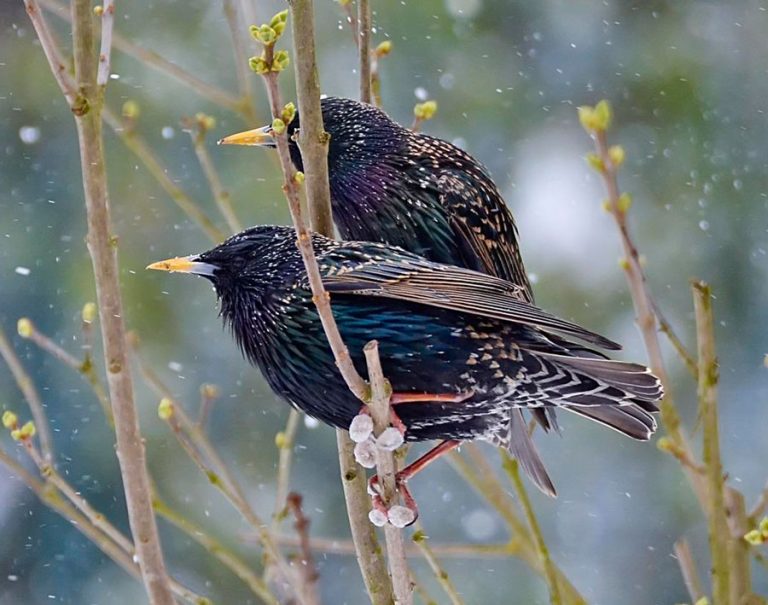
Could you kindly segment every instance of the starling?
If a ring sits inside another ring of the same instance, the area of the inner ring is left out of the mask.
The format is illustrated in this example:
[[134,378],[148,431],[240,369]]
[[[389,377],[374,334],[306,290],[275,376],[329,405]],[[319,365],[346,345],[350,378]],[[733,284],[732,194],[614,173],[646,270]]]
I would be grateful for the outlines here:
[[[520,253],[514,218],[486,169],[472,156],[449,142],[404,128],[374,106],[346,98],[326,97],[321,102],[324,128],[330,135],[328,158],[329,178],[334,220],[343,239],[381,242],[400,247],[436,262],[460,266],[497,276],[520,286],[522,299],[533,302],[533,295]],[[275,147],[272,128],[269,126],[225,137],[220,143]],[[301,123],[297,113],[287,128],[292,159],[298,170],[303,170],[301,154],[293,136]]]
[[[590,347],[618,350],[621,345],[519,299],[520,286],[480,272],[437,263],[390,245],[368,242],[339,242],[314,234],[313,245],[339,330],[359,372],[365,377],[364,344],[377,339],[384,373],[393,388],[392,402],[407,441],[447,440],[435,449],[441,453],[463,441],[479,439],[507,448],[540,489],[554,496],[555,490],[528,432],[523,411],[564,409],[596,421],[635,439],[647,440],[657,427],[653,415],[663,391],[659,380],[643,365],[608,359]],[[258,226],[244,231],[205,253],[153,263],[148,268],[197,274],[211,281],[219,298],[220,313],[247,359],[258,366],[272,389],[296,408],[330,425],[347,429],[362,405],[348,389],[337,368],[315,308],[292,227]],[[402,482],[435,457],[435,450],[400,473]]]

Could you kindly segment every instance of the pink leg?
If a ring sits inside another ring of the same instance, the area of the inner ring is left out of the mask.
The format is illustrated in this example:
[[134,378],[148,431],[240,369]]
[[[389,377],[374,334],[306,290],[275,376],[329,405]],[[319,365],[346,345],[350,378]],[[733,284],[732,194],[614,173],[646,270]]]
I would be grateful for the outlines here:
[[[415,513],[414,522],[418,517],[418,507],[415,500],[407,486],[407,481],[437,459],[460,445],[460,441],[450,440],[445,440],[433,448],[409,465],[397,473],[396,478],[397,488],[403,498],[404,505]],[[381,498],[378,485],[379,482],[377,474],[369,480],[369,492],[372,496],[373,504],[374,508],[382,512],[386,513],[387,511]]]

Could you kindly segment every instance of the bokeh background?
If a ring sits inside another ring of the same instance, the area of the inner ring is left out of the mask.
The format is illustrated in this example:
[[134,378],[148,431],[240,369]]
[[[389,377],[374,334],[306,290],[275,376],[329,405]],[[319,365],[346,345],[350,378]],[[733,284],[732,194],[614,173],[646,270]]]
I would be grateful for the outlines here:
[[[415,101],[437,99],[440,111],[424,130],[465,147],[490,168],[516,215],[539,305],[625,343],[626,359],[645,360],[618,258],[621,246],[609,216],[601,210],[602,186],[583,159],[591,144],[579,126],[575,107],[607,97],[614,103],[617,124],[610,137],[628,151],[620,182],[634,196],[631,226],[646,260],[651,287],[665,313],[691,347],[693,322],[688,281],[693,275],[713,283],[721,370],[721,432],[724,461],[730,477],[752,503],[767,478],[768,372],[762,362],[767,349],[768,149],[768,5],[759,1],[604,1],[408,0],[400,2],[374,1],[375,42],[392,39],[394,52],[380,63],[384,108],[398,121],[410,123]],[[193,413],[201,383],[216,383],[223,393],[210,419],[210,435],[262,514],[272,513],[277,452],[273,436],[284,427],[288,409],[243,360],[216,317],[215,298],[205,281],[143,271],[150,261],[202,250],[211,243],[109,128],[106,139],[114,227],[120,239],[121,274],[128,325],[141,337],[143,355]],[[14,336],[17,318],[24,316],[73,353],[81,356],[80,309],[96,297],[85,242],[85,217],[74,123],[50,73],[20,0],[0,3],[0,326]],[[557,500],[531,494],[554,559],[592,604],[671,604],[687,599],[671,546],[677,538],[687,536],[702,574],[707,568],[705,522],[677,463],[650,444],[637,444],[577,418],[566,417],[562,438],[538,436],[540,447],[561,495]],[[225,229],[180,120],[203,110],[218,121],[206,144],[243,224],[288,222],[275,159],[267,150],[215,147],[215,138],[255,125],[211,103],[178,82],[115,49],[107,103],[117,114],[127,99],[141,107],[135,128],[161,160],[169,176]],[[121,604],[143,602],[142,588],[0,466],[0,604],[78,603]],[[15,335],[14,344],[41,391],[55,435],[58,468],[94,505],[125,529],[127,525],[112,437],[93,395],[78,376]],[[230,34],[220,2],[159,1],[118,4],[116,32],[226,90],[238,89]],[[156,414],[157,398],[137,379],[138,402],[152,469],[164,498],[256,563],[259,556],[244,524],[190,462]],[[494,543],[507,538],[502,520],[443,462],[412,483],[431,542]],[[348,538],[332,430],[301,425],[290,486],[302,492],[314,536]],[[443,563],[469,603],[547,603],[545,584],[517,559],[445,559]],[[221,603],[255,603],[245,587],[190,540],[160,522],[170,568],[184,582]],[[315,0],[322,87],[327,94],[357,96],[356,51],[338,3]],[[353,557],[318,556],[324,602],[358,604],[366,600]],[[695,424],[695,385],[671,351],[667,352],[676,398],[690,428]],[[8,371],[0,364],[0,407],[28,413]],[[269,120],[262,83],[251,74],[257,122]],[[262,22],[284,7],[280,2],[244,2]],[[65,22],[48,15],[62,43],[70,45]],[[424,565],[414,564],[431,593],[440,595]],[[768,593],[768,572],[756,567],[757,589]],[[292,98],[292,76],[282,77],[285,98]],[[6,434],[0,445],[24,460]]]

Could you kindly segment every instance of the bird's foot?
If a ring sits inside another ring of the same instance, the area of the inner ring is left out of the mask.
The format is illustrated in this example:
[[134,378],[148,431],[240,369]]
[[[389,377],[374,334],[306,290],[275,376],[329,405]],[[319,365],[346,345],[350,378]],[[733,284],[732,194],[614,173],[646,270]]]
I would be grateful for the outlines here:
[[387,508],[382,496],[378,475],[371,477],[368,484],[368,492],[372,499],[372,509],[369,514],[369,520],[375,525],[379,527],[383,526],[387,523],[399,528],[403,528],[413,524],[419,516],[418,507],[406,484],[408,478],[400,473],[395,474],[396,492],[402,496],[403,505],[395,504]]

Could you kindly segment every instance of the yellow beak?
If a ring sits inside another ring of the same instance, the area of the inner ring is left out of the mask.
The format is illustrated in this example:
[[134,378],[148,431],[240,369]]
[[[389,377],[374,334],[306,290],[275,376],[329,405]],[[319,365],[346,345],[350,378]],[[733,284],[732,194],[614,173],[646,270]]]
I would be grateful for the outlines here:
[[190,273],[200,275],[213,275],[216,266],[207,263],[194,260],[197,256],[177,257],[170,259],[160,261],[150,264],[145,268],[148,269],[172,272],[179,272]]
[[271,126],[263,127],[234,134],[228,136],[218,141],[218,144],[224,144],[254,146],[258,146],[275,147],[274,132]]

